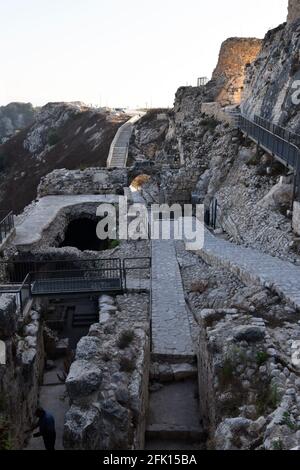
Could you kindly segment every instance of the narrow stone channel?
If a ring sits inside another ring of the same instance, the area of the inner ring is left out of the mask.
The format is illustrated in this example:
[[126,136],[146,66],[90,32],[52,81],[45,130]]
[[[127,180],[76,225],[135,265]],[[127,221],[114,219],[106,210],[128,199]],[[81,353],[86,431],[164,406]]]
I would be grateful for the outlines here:
[[152,339],[153,348],[150,375],[150,387],[149,410],[146,432],[146,448],[155,450],[168,449],[201,449],[204,445],[204,433],[202,428],[199,408],[198,373],[196,358],[179,265],[177,260],[175,240],[153,240],[152,245]]

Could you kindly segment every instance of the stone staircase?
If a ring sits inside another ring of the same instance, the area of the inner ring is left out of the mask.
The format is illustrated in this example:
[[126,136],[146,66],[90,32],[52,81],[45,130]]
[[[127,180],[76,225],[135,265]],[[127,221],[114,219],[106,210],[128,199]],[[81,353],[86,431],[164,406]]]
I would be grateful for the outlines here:
[[96,313],[84,313],[76,312],[73,314],[72,321],[72,326],[73,328],[77,328],[88,327],[95,323],[97,323],[99,319],[99,315]]
[[107,168],[126,168],[128,156],[128,152],[130,140],[132,133],[134,125],[140,117],[140,115],[136,115],[120,127],[111,145],[111,146],[107,162]]
[[175,363],[161,362],[152,364],[150,377],[151,381],[150,393],[149,412],[146,430],[146,449],[151,450],[199,450],[204,448],[204,444],[206,437],[200,421],[200,414],[198,405],[199,399],[198,394],[197,371],[196,363]]

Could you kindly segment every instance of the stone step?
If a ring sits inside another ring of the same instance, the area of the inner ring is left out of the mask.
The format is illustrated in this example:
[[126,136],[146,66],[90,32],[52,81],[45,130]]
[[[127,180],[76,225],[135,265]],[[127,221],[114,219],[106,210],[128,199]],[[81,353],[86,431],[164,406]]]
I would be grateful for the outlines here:
[[146,439],[149,440],[162,439],[178,441],[178,440],[182,441],[195,442],[203,442],[206,440],[207,436],[203,429],[200,427],[189,427],[177,425],[173,427],[169,425],[159,424],[154,424],[148,426],[146,430]]
[[205,447],[204,443],[199,443],[187,442],[178,440],[160,439],[148,439],[145,446],[145,450],[154,450],[158,451],[173,450],[180,451],[189,450],[193,451],[200,450],[205,450]]
[[196,364],[186,363],[171,364],[163,363],[153,363],[150,368],[150,380],[155,381],[160,383],[177,382],[198,377],[198,370]]
[[74,314],[72,320],[72,325],[74,328],[78,327],[82,327],[89,326],[95,323],[98,323],[99,319],[99,315],[94,313],[92,314]]
[[155,362],[163,364],[194,364],[196,361],[196,356],[193,354],[180,355],[172,354],[168,354],[152,353],[151,356],[151,362],[155,363]]

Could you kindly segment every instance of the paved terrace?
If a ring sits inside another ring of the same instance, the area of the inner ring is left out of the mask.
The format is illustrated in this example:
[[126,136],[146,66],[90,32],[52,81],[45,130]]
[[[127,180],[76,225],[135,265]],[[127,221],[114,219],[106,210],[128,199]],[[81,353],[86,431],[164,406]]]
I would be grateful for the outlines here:
[[273,257],[258,250],[237,245],[215,237],[206,229],[204,246],[200,253],[202,257],[207,263],[226,268],[240,277],[241,280],[246,283],[255,283],[270,288],[291,304],[296,308],[300,309],[300,267],[289,262]]
[[65,196],[48,196],[41,198],[21,222],[16,227],[16,236],[14,242],[17,246],[25,246],[38,243],[41,239],[44,233],[49,227],[60,213],[63,210],[75,206],[89,204],[114,203],[119,203],[119,196],[111,195],[67,195]]

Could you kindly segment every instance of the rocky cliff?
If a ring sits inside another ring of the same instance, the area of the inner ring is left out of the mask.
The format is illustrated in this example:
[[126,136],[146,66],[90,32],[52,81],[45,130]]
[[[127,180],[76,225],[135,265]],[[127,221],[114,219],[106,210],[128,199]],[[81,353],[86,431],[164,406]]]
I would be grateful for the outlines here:
[[35,115],[37,111],[30,103],[11,103],[6,106],[0,106],[0,144],[7,140],[9,138],[13,136],[16,132],[21,130],[29,126],[33,123]]
[[[137,130],[138,138],[135,142],[135,152],[140,154],[146,159],[151,157],[142,143],[147,139],[155,149],[155,158],[172,153],[181,164],[181,169],[173,172],[166,168],[160,174],[160,188],[168,195],[172,191],[179,202],[181,193],[196,195],[199,202],[205,203],[208,208],[214,197],[218,200],[218,224],[231,240],[251,246],[292,260],[296,258],[294,238],[291,228],[291,220],[287,215],[292,203],[292,180],[286,177],[286,169],[272,157],[263,152],[257,152],[254,145],[228,124],[205,114],[201,111],[203,103],[214,101],[227,92],[222,79],[226,73],[241,81],[242,65],[260,50],[260,41],[252,40],[238,41],[239,47],[246,53],[236,58],[236,41],[231,39],[222,45],[219,61],[214,73],[214,79],[204,87],[182,87],[177,92],[173,111],[168,113],[168,121],[161,122],[153,116],[140,122]],[[248,64],[247,68],[246,98],[243,106],[250,114],[256,112],[270,118],[276,113],[276,92],[280,94],[293,62],[299,39],[296,33],[299,24],[295,22],[289,26],[284,25],[268,33],[264,40],[261,52],[252,65]],[[285,105],[286,115],[290,117],[289,122],[299,126],[299,117],[298,108],[286,101]],[[250,57],[246,52],[249,42],[254,45]],[[283,82],[279,86],[275,80],[269,77],[274,75],[279,77]],[[275,58],[278,54],[284,58],[284,62]],[[162,134],[166,136],[164,140],[156,137]]]
[[300,44],[300,17],[293,22],[281,25],[277,28],[268,32],[264,39],[261,51],[257,58],[252,65],[248,67],[245,82],[245,89],[243,98],[242,109],[243,113],[252,117],[256,114],[290,129],[298,133],[300,132],[300,122],[299,118],[300,104],[300,56],[299,52]]
[[287,21],[290,23],[300,18],[300,4],[299,0],[289,0],[288,11],[288,17]]
[[55,169],[63,168],[70,169],[82,169],[93,166],[105,166],[111,142],[119,126],[127,120],[125,113],[119,116],[88,107],[81,103],[50,103],[43,107],[37,115],[33,124],[16,135],[0,146],[0,209],[7,209],[19,212],[36,197],[38,184],[41,178]]

